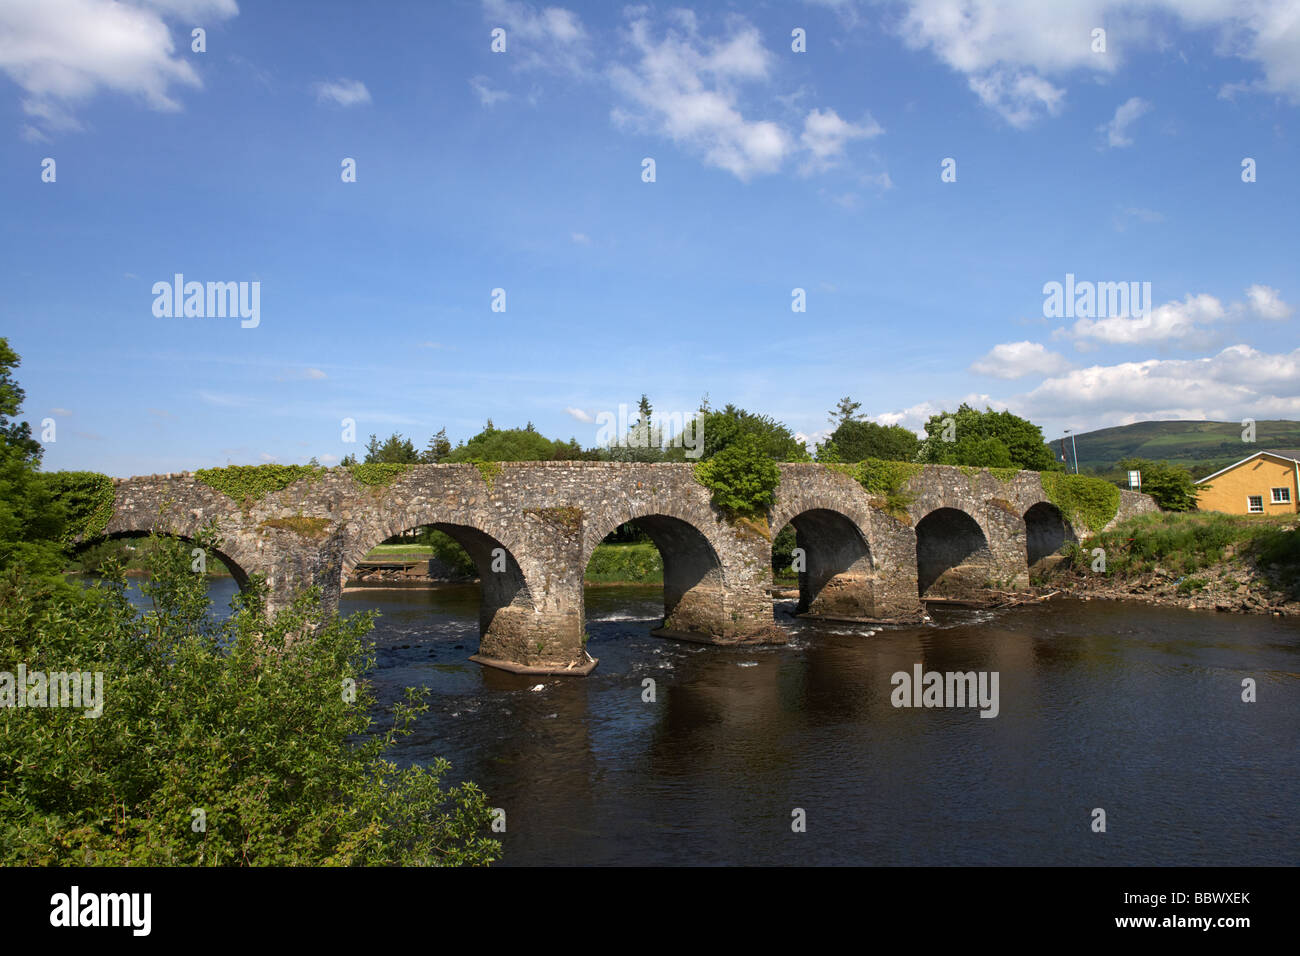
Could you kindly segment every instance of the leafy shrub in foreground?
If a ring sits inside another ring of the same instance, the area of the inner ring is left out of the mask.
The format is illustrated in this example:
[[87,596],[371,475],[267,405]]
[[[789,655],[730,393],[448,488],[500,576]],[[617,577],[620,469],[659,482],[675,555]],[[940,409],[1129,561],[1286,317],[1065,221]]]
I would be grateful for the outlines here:
[[209,616],[205,576],[190,573],[189,544],[156,542],[150,553],[150,580],[143,586],[153,607],[141,615],[128,599],[120,573],[74,596],[13,569],[0,578],[0,670],[103,672],[102,716],[67,707],[0,708],[0,863],[11,865],[229,865],[486,864],[499,857],[500,844],[486,836],[491,816],[483,794],[473,785],[439,786],[450,766],[441,759],[426,767],[399,767],[383,753],[427,708],[410,689],[387,730],[372,731],[373,694],[363,676],[373,665],[369,615],[325,616],[311,594],[268,622],[258,587],[235,599],[232,617],[220,623]]

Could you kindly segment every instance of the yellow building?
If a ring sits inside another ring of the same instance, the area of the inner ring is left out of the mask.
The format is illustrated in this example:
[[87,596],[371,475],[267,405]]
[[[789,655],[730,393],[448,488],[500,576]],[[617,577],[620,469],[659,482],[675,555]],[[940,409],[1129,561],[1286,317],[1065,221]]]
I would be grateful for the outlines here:
[[1198,510],[1237,514],[1284,514],[1297,512],[1297,499],[1300,494],[1300,450],[1273,450],[1259,452],[1195,483],[1207,486],[1198,490]]

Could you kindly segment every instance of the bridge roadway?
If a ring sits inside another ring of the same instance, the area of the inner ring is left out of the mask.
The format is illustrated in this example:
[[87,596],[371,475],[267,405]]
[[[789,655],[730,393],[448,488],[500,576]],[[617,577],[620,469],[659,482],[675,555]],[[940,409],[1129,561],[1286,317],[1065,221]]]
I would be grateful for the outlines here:
[[[1038,473],[1018,472],[1010,480],[949,466],[926,466],[908,481],[906,514],[891,514],[855,480],[821,464],[786,464],[768,521],[727,521],[693,475],[693,465],[584,462],[506,463],[488,477],[472,464],[413,466],[386,486],[358,484],[345,468],[331,469],[254,501],[237,502],[186,473],[115,479],[115,505],[105,538],[161,533],[188,540],[211,523],[222,541],[218,552],[243,587],[252,575],[265,576],[271,609],[286,605],[305,588],[316,587],[327,608],[337,608],[341,587],[368,550],[412,527],[433,526],[459,541],[480,568],[481,595],[479,663],[527,673],[588,673],[595,665],[585,650],[583,577],[595,546],[619,525],[635,520],[661,551],[664,568],[664,621],[655,633],[712,643],[779,642],[785,638],[773,622],[770,538],[791,522],[807,562],[800,579],[799,614],[868,623],[918,621],[926,598],[967,598],[986,589],[1026,586],[1031,565],[1075,535],[1044,491]],[[1156,508],[1148,496],[1122,490],[1117,520]]]

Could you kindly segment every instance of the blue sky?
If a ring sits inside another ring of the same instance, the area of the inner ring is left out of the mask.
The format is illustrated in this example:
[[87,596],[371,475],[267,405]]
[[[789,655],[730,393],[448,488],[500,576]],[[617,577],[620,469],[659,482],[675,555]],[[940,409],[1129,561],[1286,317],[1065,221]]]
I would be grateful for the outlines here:
[[[597,415],[648,394],[659,411],[691,411],[703,396],[765,412],[816,439],[838,397],[852,395],[874,419],[919,428],[931,412],[964,401],[1017,411],[1056,434],[1155,418],[1300,418],[1300,357],[1295,330],[1300,254],[1300,1],[1013,2],[998,0],[665,5],[541,4],[501,0],[373,5],[212,0],[8,0],[0,5],[0,181],[2,185],[0,331],[21,355],[26,418],[56,423],[44,465],[124,475],[262,462],[336,461],[374,434],[407,433],[421,447],[443,425],[455,442],[479,431],[487,418],[594,445]],[[259,282],[260,319],[155,316],[153,287],[179,273],[192,282]],[[1154,308],[1142,315],[1045,318],[1045,283],[1149,281]],[[356,420],[357,446],[341,440],[347,418]],[[356,160],[356,182],[341,181],[343,159]],[[956,182],[941,181],[943,159],[956,160]],[[205,29],[206,51],[192,51],[192,28]],[[505,312],[492,312],[492,289],[505,289]],[[791,311],[793,289],[805,290],[806,312]],[[806,31],[806,52],[791,50],[793,29]],[[491,51],[493,29],[505,30],[506,51]],[[55,160],[55,182],[41,181],[44,159]],[[1243,159],[1254,159],[1255,182],[1242,182]],[[655,160],[655,182],[643,182],[644,158]]]

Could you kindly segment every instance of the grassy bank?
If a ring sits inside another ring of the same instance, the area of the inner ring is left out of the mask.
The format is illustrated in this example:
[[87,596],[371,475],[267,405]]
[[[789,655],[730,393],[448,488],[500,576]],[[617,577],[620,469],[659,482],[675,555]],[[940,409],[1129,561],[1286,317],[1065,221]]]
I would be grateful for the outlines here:
[[602,543],[596,547],[586,570],[585,582],[591,584],[663,584],[663,568],[660,554],[653,543],[645,542],[630,543]]
[[[1300,523],[1295,516],[1242,516],[1197,512],[1148,514],[1132,518],[1068,550],[1068,560],[1041,582],[1047,586],[1059,584],[1084,593],[1114,591],[1176,603],[1244,610],[1263,610],[1300,602]],[[1104,552],[1105,572],[1092,572],[1098,547]]]

